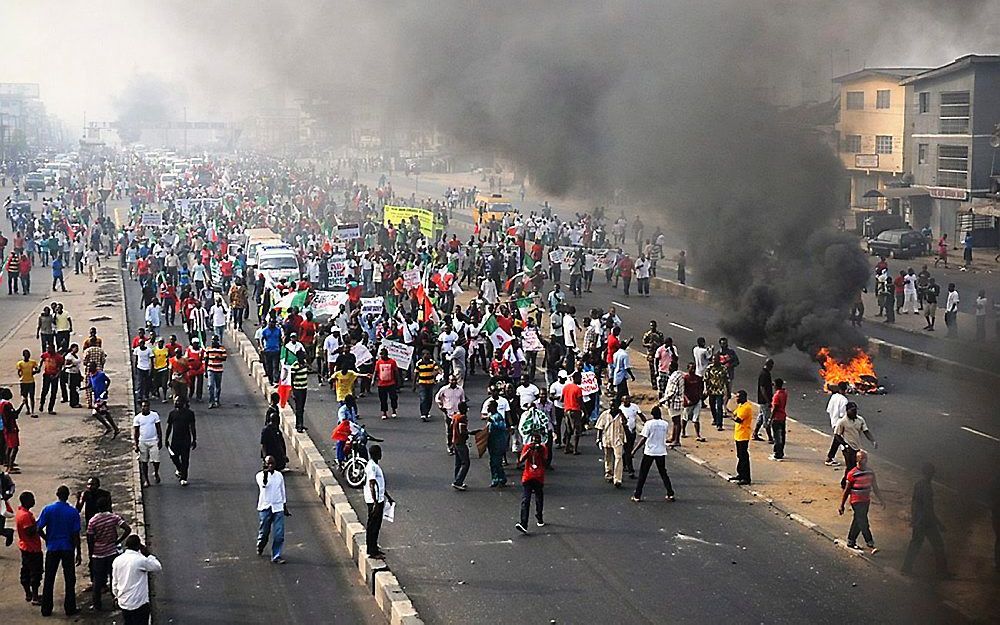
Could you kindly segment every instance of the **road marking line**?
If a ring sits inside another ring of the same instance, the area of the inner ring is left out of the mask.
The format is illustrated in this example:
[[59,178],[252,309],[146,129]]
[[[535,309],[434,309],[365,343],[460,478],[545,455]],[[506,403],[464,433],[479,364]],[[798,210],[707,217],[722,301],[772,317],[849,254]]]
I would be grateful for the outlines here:
[[961,429],[976,435],[998,442],[1000,442],[1000,438],[979,431],[965,426],[961,426]]
[[737,349],[757,356],[761,358],[767,358],[767,356],[766,355],[750,349],[739,346],[737,346]]
[[629,306],[616,301],[612,300],[611,303],[615,305],[623,308],[630,311],[631,307]]
[[692,454],[686,454],[686,457],[690,460],[694,462],[699,465],[705,465],[706,461]]
[[693,329],[690,328],[680,324],[673,322],[669,322],[669,325],[689,332],[693,332]]

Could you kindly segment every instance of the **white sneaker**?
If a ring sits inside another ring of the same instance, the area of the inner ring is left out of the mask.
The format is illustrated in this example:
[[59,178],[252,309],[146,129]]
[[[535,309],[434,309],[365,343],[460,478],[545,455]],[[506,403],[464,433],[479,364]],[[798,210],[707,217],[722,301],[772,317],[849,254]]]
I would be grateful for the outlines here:
[[823,463],[827,466],[838,466],[840,465],[839,461],[835,460],[828,460]]
[[770,460],[780,462],[784,459],[781,458],[778,458],[773,454],[772,453],[769,457]]
[[183,486],[187,486],[189,481],[181,479],[183,480],[180,480],[180,485]]

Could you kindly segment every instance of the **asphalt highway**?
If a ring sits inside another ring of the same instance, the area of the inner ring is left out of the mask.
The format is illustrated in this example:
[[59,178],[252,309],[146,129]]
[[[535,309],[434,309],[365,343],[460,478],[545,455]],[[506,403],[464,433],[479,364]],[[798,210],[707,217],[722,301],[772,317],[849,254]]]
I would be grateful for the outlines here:
[[[286,520],[285,565],[272,565],[267,558],[258,558],[255,549],[257,526],[255,473],[260,470],[259,441],[266,404],[250,382],[241,358],[231,356],[225,366],[221,408],[208,411],[206,402],[192,404],[197,419],[198,447],[192,452],[189,486],[180,487],[165,449],[162,453],[161,482],[144,490],[148,542],[163,564],[163,572],[155,575],[153,606],[158,623],[384,623],[384,619],[362,583],[329,515],[296,462],[293,470],[285,473],[288,504],[293,515]],[[143,324],[137,305],[140,295],[137,283],[126,280],[129,325],[133,330]],[[152,409],[160,413],[164,434],[170,406],[154,399]],[[176,333],[185,343],[180,326],[164,329]],[[119,393],[125,387],[118,381]]]
[[[530,527],[531,535],[523,536],[514,529],[520,503],[519,473],[509,466],[510,489],[490,489],[487,458],[474,459],[465,493],[452,490],[453,458],[446,454],[443,422],[440,412],[428,423],[419,422],[416,395],[403,390],[398,420],[382,421],[377,416],[377,399],[370,396],[359,401],[363,421],[374,436],[385,439],[383,466],[389,491],[398,502],[395,523],[383,525],[382,540],[388,562],[427,623],[553,622],[654,622],[667,618],[676,622],[840,622],[860,620],[889,623],[958,618],[926,596],[833,547],[826,541],[770,511],[744,493],[675,454],[666,461],[678,501],[665,502],[663,486],[653,475],[647,483],[642,504],[630,503],[628,487],[616,490],[606,484],[593,436],[582,438],[582,456],[555,455],[556,470],[546,477],[545,528]],[[335,456],[329,437],[335,422],[336,400],[330,391],[314,385],[310,389],[305,418],[312,437],[331,463]],[[479,375],[466,383],[471,415],[477,414],[484,397],[485,378]],[[364,516],[361,492],[351,491],[352,504]]]

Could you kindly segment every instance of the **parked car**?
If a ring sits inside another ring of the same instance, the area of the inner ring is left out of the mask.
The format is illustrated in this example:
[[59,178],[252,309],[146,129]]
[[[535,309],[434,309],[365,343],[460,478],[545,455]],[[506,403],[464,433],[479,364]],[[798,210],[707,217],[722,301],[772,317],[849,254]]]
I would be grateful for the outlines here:
[[868,250],[871,255],[884,256],[892,258],[910,258],[926,254],[930,248],[927,239],[918,231],[903,229],[894,229],[880,232],[877,236],[868,239]]

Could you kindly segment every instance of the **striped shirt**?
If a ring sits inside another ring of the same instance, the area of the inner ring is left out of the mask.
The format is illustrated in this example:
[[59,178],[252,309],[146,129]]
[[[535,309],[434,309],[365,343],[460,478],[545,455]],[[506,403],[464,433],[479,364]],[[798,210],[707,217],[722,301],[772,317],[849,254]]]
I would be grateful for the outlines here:
[[437,364],[433,361],[424,361],[420,360],[415,365],[417,383],[424,385],[432,385],[436,383]]
[[223,372],[224,364],[227,358],[227,353],[225,348],[221,347],[209,347],[204,350],[207,371],[212,372]]
[[850,504],[859,503],[870,502],[872,486],[874,479],[874,472],[856,466],[847,473],[846,480],[847,486],[850,490]]
[[301,362],[297,362],[292,366],[291,373],[291,384],[293,389],[303,390],[308,388],[309,374],[309,368]]
[[87,526],[87,536],[93,538],[93,547],[90,553],[91,557],[103,558],[117,555],[117,542],[118,534],[117,529],[125,525],[125,521],[119,515],[109,512],[98,512],[90,521]]
[[200,307],[191,309],[188,322],[190,331],[203,331],[207,330],[207,315],[205,309]]

